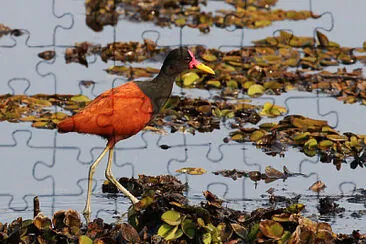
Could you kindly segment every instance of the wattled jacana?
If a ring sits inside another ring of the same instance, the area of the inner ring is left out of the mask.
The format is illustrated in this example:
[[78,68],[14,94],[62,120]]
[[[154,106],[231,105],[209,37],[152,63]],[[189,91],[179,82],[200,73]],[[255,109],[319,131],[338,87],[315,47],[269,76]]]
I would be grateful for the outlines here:
[[57,126],[60,133],[74,132],[100,135],[108,140],[106,147],[90,167],[88,179],[88,187],[86,204],[83,213],[88,222],[89,220],[91,211],[90,206],[90,201],[92,186],[92,178],[96,167],[104,156],[109,151],[108,161],[105,173],[106,178],[112,183],[135,204],[139,201],[113,177],[111,170],[114,145],[119,141],[127,138],[137,133],[145,127],[154,117],[160,110],[170,96],[175,78],[181,73],[186,70],[196,68],[214,75],[214,71],[209,67],[197,61],[191,51],[184,47],[173,50],[168,54],[157,77],[149,81],[134,81],[126,83],[118,87],[105,91],[78,113],[62,121]]

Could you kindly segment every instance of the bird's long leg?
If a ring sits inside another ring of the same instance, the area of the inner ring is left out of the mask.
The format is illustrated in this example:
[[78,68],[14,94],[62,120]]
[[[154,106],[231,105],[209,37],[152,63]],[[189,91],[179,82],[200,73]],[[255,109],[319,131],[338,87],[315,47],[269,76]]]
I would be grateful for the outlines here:
[[108,161],[107,167],[105,173],[106,178],[113,184],[123,193],[131,200],[132,204],[134,204],[138,202],[139,200],[134,196],[125,188],[116,180],[112,174],[111,168],[112,164],[112,159],[113,155],[114,147],[112,147],[109,152]]
[[90,201],[92,189],[92,178],[94,173],[97,166],[100,162],[101,160],[110,149],[108,146],[103,150],[103,151],[93,163],[90,167],[89,170],[88,181],[87,198],[85,207],[83,211],[83,214],[87,222],[91,221],[90,220],[91,207],[90,206]]

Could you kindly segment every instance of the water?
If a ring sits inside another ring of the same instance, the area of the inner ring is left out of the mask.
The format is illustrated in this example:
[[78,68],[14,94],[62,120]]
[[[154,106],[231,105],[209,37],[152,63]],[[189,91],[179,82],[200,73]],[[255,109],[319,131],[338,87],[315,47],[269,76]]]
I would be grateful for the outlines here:
[[[268,195],[265,191],[271,187],[276,189],[275,194],[291,197],[301,194],[300,202],[306,204],[305,215],[315,220],[321,219],[317,210],[318,196],[307,189],[319,178],[328,186],[320,196],[345,196],[336,202],[346,209],[345,213],[327,218],[336,232],[350,233],[354,229],[366,230],[365,214],[355,218],[350,214],[365,210],[365,202],[351,203],[346,200],[356,194],[355,189],[365,188],[364,169],[351,170],[348,164],[338,172],[333,165],[321,163],[316,157],[310,159],[291,147],[284,158],[268,156],[251,145],[232,142],[225,145],[222,140],[229,132],[223,125],[221,130],[211,133],[191,135],[178,133],[162,136],[149,132],[143,132],[118,144],[114,157],[113,171],[115,176],[136,177],[140,174],[154,175],[171,174],[189,184],[188,196],[194,204],[203,199],[201,192],[208,189],[228,202],[228,206],[249,211],[268,204]],[[159,45],[178,45],[180,41],[179,28],[159,28],[148,23],[131,23],[121,20],[115,28],[108,26],[101,32],[95,33],[85,25],[83,1],[68,0],[56,1],[54,8],[56,15],[68,14],[59,19],[52,14],[52,3],[43,0],[31,1],[8,1],[7,7],[0,9],[0,22],[11,27],[27,29],[31,34],[16,38],[16,44],[8,37],[0,37],[1,74],[0,93],[34,94],[39,93],[53,93],[84,94],[92,98],[103,91],[126,81],[103,71],[114,63],[104,63],[97,57],[89,57],[90,67],[86,68],[78,64],[65,64],[64,57],[65,46],[72,46],[75,42],[84,41],[105,44],[113,41],[115,36],[117,41],[141,41],[141,33],[145,30],[156,30],[160,32]],[[88,166],[105,147],[105,141],[97,136],[70,134],[58,134],[54,131],[35,129],[28,123],[15,123],[1,122],[0,127],[0,153],[2,157],[0,176],[0,222],[7,222],[19,216],[32,218],[32,200],[35,195],[39,196],[42,211],[50,217],[55,210],[71,208],[81,212],[84,206]],[[287,106],[290,114],[300,114],[317,119],[325,119],[338,130],[365,134],[364,121],[366,117],[365,107],[358,104],[346,105],[326,95],[293,91],[279,96],[262,97],[253,102],[259,104],[274,100],[277,105]],[[270,36],[278,29],[291,29],[295,35],[312,36],[316,27],[330,28],[332,18],[327,14],[317,20],[275,22],[273,26],[259,30],[246,30],[241,44],[242,30],[230,31],[212,28],[210,34],[204,35],[195,30],[185,28],[182,32],[182,44],[204,44],[210,47],[249,45],[254,40]],[[334,16],[334,28],[327,34],[330,39],[346,46],[361,46],[366,37],[366,33],[356,28],[365,22],[363,16],[366,2],[358,0],[350,4],[340,0],[323,0],[312,3],[313,11],[319,14],[329,10]],[[104,169],[106,162],[105,158],[94,175],[94,194],[92,198],[92,217],[102,217],[108,222],[125,211],[129,202],[125,197],[111,198],[101,193],[101,186],[104,180]],[[212,171],[224,169],[257,170],[263,171],[267,165],[280,170],[285,165],[291,172],[299,172],[305,175],[267,184],[260,182],[257,186],[248,179],[233,180],[213,175]],[[277,8],[292,9],[309,9],[309,1],[280,0]],[[183,167],[204,167],[209,173],[200,176],[177,175],[176,170]],[[181,89],[175,86],[174,94],[184,93],[192,97],[210,97],[207,91]],[[37,56],[38,52],[54,48],[57,55],[55,62],[41,61]],[[208,4],[207,11],[230,6],[214,1]],[[80,80],[92,80],[96,82],[94,87],[85,88],[78,85]],[[135,66],[145,65],[160,68],[160,62],[144,62]],[[145,37],[156,38],[156,33],[150,31]],[[172,147],[167,150],[159,148],[163,143]],[[351,68],[362,67],[359,63]],[[70,26],[65,29],[56,26]]]

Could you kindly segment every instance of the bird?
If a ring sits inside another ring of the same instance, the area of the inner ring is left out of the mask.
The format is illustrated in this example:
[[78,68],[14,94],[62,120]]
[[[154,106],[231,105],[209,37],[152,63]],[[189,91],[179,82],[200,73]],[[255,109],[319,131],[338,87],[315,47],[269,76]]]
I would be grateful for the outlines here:
[[105,155],[109,152],[105,174],[108,181],[115,185],[119,191],[129,198],[132,204],[136,204],[139,200],[119,183],[113,175],[111,170],[113,153],[115,145],[119,141],[130,137],[136,134],[144,128],[159,112],[171,95],[174,82],[178,75],[187,70],[195,68],[209,74],[216,74],[210,67],[198,61],[190,50],[186,47],[179,47],[169,52],[164,61],[159,73],[154,79],[147,81],[130,81],[119,86],[108,90],[99,95],[84,108],[72,116],[65,119],[56,125],[59,133],[77,132],[78,133],[99,135],[107,140],[106,146],[102,152],[90,166],[88,177],[87,194],[85,206],[83,214],[87,222],[90,222],[91,208],[90,202],[91,196],[93,175],[97,166]]

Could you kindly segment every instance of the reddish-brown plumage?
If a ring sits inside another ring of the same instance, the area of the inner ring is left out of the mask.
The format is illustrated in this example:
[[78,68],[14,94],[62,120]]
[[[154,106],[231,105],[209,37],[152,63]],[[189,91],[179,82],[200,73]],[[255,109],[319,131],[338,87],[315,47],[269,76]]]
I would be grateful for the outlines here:
[[147,123],[152,119],[153,107],[150,98],[146,96],[134,82],[128,82],[116,88],[111,89],[101,94],[81,111],[73,116],[64,120],[58,124],[58,131],[63,133],[68,132],[75,132],[99,135],[108,139],[111,147],[117,142],[133,135],[137,133],[145,127]]

